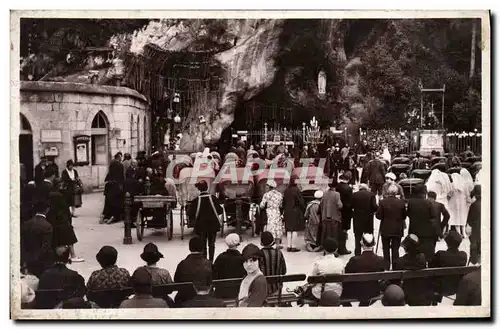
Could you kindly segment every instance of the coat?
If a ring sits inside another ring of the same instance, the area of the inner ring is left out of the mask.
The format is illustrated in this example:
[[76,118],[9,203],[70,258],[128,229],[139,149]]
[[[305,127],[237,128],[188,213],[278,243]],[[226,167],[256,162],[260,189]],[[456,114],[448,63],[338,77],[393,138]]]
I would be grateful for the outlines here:
[[[261,249],[261,256],[259,260],[260,269],[264,276],[285,275],[287,271],[286,262],[282,252],[272,247],[265,247]],[[273,284],[268,284],[268,294],[272,294],[278,291],[279,287],[277,283]]]
[[289,186],[285,189],[283,198],[284,220],[285,224],[285,228],[287,232],[295,232],[304,230],[305,226],[304,214],[305,208],[305,202],[300,192],[299,188],[295,185],[296,186]]
[[374,226],[373,215],[377,210],[377,206],[375,194],[370,191],[366,190],[361,190],[353,193],[351,200],[351,205],[353,212],[353,228],[355,233],[373,233]]
[[40,185],[44,180],[44,176],[45,168],[47,167],[42,167],[41,164],[39,164],[35,166],[34,171],[35,171],[34,180],[36,185]]
[[467,220],[467,224],[471,227],[472,231],[470,237],[470,242],[478,242],[479,247],[481,243],[480,241],[481,233],[481,198],[475,200],[471,205],[469,209]]
[[325,192],[321,201],[320,206],[318,211],[321,215],[321,221],[336,221],[341,222],[342,219],[341,212],[343,205],[341,201],[339,193],[333,189],[329,189],[329,190]]
[[[243,265],[243,258],[240,252],[235,249],[228,249],[217,257],[213,265],[213,280],[236,278],[242,278],[247,275]],[[238,297],[239,287],[239,282],[233,286],[226,286],[216,287],[215,292],[215,297],[226,299]]]
[[473,272],[466,274],[462,279],[459,284],[459,286],[454,304],[456,306],[480,306],[482,301],[481,288],[481,271],[482,270],[478,269]]
[[57,263],[45,271],[41,276],[39,282],[38,290],[49,290],[62,289],[64,293],[57,295],[47,293],[46,298],[42,298],[41,300],[37,300],[37,306],[41,308],[53,308],[62,301],[66,300],[72,297],[83,297],[86,293],[85,281],[83,277],[75,271],[67,268],[65,264]]
[[109,166],[108,173],[105,178],[105,182],[110,181],[116,181],[121,184],[124,180],[124,169],[123,165],[120,161],[116,160],[112,160]]
[[367,166],[367,177],[370,184],[382,184],[385,182],[386,168],[386,164],[380,160],[376,159],[374,159],[369,162]]
[[378,209],[376,213],[376,217],[381,220],[380,229],[380,234],[385,237],[402,237],[403,235],[404,227],[406,216],[405,202],[392,196],[381,200]]
[[414,234],[421,238],[436,238],[437,236],[436,227],[437,219],[435,215],[432,203],[429,200],[421,198],[411,198],[408,202],[407,215],[409,218],[409,234]]
[[222,208],[215,197],[211,195],[207,192],[203,192],[196,198],[192,201],[188,210],[188,214],[189,218],[194,218],[195,222],[195,226],[194,226],[196,234],[201,236],[205,233],[214,233],[219,231],[221,226],[218,216],[223,212]]
[[[416,278],[414,279],[408,279],[403,282],[402,286],[405,296],[406,303],[411,306],[429,306],[433,299],[433,281],[428,278]],[[407,254],[401,257],[394,262],[393,270],[418,270],[426,268],[426,262],[425,255],[421,253],[415,255]]]
[[36,214],[33,218],[24,222],[22,226],[21,237],[21,249],[22,261],[31,263],[34,269],[33,271],[38,273],[31,273],[39,277],[44,271],[46,269],[52,265],[54,257],[52,248],[53,232],[52,226],[43,215]]
[[[345,273],[358,273],[381,272],[385,271],[385,262],[383,257],[377,255],[372,251],[364,251],[361,255],[352,257],[345,266]],[[382,290],[378,281],[369,281],[365,282],[343,282],[343,289],[342,298],[356,298],[362,301],[367,301],[370,299],[379,295]]]
[[[64,194],[68,206],[81,206],[81,187],[78,172],[73,168],[74,176],[74,180],[71,179],[66,169],[62,172],[61,176],[64,186],[63,194]],[[79,198],[79,201],[76,199]]]
[[427,199],[431,202],[434,214],[434,218],[436,218],[437,219],[436,224],[436,229],[439,236],[442,236],[443,229],[447,226],[450,218],[450,215],[445,206],[441,203],[431,199]]
[[[455,267],[466,266],[467,262],[467,255],[464,251],[454,250],[439,250],[435,255],[429,263],[429,267],[435,268],[446,267]],[[452,275],[441,278],[436,278],[435,282],[436,286],[436,290],[442,294],[447,296],[456,294],[462,275]]]
[[343,206],[341,210],[342,222],[342,231],[348,231],[351,227],[352,211],[351,202],[353,191],[351,187],[347,183],[339,182],[335,190],[339,193]]
[[[210,261],[201,253],[192,253],[179,263],[177,266],[174,277],[174,283],[188,282],[192,282],[198,277],[207,277],[204,275],[212,274],[212,265]],[[196,294],[195,290],[192,288],[190,289],[185,289],[179,290],[175,297],[175,301],[176,305],[182,305],[186,301],[194,297]]]
[[53,230],[53,237],[52,246],[54,247],[66,245],[73,245],[78,241],[73,228],[71,220],[71,214],[65,199],[63,195],[58,191],[52,191],[49,195],[50,209],[47,214],[47,220],[51,223]]

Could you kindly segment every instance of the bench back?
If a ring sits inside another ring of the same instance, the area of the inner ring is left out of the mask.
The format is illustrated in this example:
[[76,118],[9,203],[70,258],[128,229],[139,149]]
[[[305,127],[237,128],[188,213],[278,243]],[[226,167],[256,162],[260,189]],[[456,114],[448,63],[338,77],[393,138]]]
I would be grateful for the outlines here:
[[320,284],[340,282],[360,282],[386,280],[403,280],[416,278],[433,277],[440,277],[454,275],[464,275],[481,268],[476,266],[467,266],[463,267],[454,267],[434,268],[430,268],[419,270],[391,271],[383,272],[361,273],[337,274],[330,274],[319,276],[309,276],[307,280],[309,284]]

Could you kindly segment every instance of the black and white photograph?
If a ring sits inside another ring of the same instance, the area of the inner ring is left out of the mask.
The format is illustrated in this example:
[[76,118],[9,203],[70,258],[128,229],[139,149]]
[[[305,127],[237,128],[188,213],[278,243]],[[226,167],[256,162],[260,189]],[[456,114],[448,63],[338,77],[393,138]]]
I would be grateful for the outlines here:
[[491,109],[490,100],[491,58],[490,11],[121,11],[11,11],[10,57],[11,125],[10,305],[11,319],[162,319],[166,320],[215,319],[356,319],[491,318]]

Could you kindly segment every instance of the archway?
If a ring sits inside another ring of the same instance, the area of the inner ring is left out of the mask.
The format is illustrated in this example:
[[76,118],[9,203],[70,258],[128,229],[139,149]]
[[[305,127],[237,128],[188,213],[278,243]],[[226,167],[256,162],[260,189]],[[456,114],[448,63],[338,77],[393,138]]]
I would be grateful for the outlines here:
[[28,120],[24,115],[20,113],[20,123],[19,146],[19,153],[20,171],[21,183],[27,182],[33,180],[33,172],[34,168],[33,157],[33,141],[32,130],[31,125]]
[[109,122],[106,115],[100,110],[93,118],[91,126],[91,151],[92,177],[93,187],[103,187],[109,161],[109,139],[108,132]]

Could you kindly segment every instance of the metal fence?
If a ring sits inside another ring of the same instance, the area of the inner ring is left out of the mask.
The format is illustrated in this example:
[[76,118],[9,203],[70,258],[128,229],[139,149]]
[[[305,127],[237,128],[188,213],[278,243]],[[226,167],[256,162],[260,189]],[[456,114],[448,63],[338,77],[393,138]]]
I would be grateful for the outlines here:
[[[366,140],[368,144],[381,146],[386,143],[393,150],[396,146],[403,154],[412,154],[416,152],[420,149],[419,130],[409,131],[393,129],[384,129],[382,130],[361,130],[360,135],[360,141]],[[482,154],[482,134],[477,132],[463,132],[461,133],[445,133],[443,137],[443,144],[445,152],[450,153],[463,153],[469,145],[471,149],[475,154]]]

